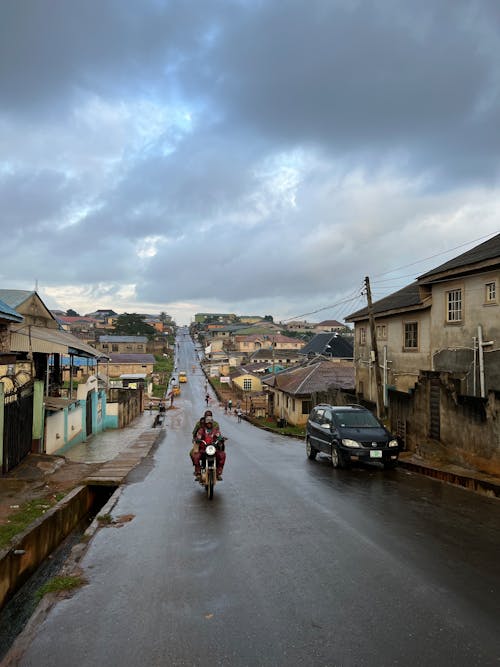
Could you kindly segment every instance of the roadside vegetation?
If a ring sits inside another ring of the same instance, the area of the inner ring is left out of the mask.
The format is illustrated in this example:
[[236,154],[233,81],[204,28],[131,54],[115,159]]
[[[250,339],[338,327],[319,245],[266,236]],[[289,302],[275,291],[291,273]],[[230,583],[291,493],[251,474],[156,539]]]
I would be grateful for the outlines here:
[[168,385],[169,379],[173,370],[173,358],[169,356],[167,358],[161,354],[155,354],[155,363],[153,369],[153,374],[157,376],[159,382],[153,384],[153,396],[157,398],[164,398]]
[[60,493],[49,497],[29,501],[18,508],[13,508],[14,511],[7,517],[7,523],[0,525],[0,548],[6,547],[16,535],[21,533],[32,523],[46,512],[64,497],[65,493]]
[[86,583],[82,576],[72,575],[68,576],[55,576],[38,589],[36,596],[37,600],[39,600],[45,595],[49,593],[54,593],[72,590],[76,588],[80,587]]
[[295,426],[287,424],[283,427],[278,426],[276,419],[265,417],[253,417],[249,420],[256,425],[270,430],[283,435],[287,435],[305,437],[305,426]]

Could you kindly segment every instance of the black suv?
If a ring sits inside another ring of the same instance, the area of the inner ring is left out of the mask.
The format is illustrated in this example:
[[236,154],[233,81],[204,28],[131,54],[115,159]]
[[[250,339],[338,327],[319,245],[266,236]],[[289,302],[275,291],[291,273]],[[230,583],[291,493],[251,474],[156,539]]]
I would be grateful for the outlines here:
[[334,406],[323,404],[315,407],[311,412],[307,421],[306,434],[306,451],[309,459],[314,460],[318,452],[323,452],[331,456],[332,464],[334,468],[348,467],[353,462],[362,461],[383,463],[385,468],[391,468],[395,466],[398,458],[399,450],[398,442],[376,418],[369,410],[359,405]]

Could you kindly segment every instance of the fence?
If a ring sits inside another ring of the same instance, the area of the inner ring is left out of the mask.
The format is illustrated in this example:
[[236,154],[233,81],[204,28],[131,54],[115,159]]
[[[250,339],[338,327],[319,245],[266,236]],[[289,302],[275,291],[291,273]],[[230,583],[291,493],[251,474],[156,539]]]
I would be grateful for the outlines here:
[[33,400],[34,386],[31,382],[4,395],[4,418],[3,441],[2,474],[4,474],[19,464],[30,452],[32,447],[33,419]]

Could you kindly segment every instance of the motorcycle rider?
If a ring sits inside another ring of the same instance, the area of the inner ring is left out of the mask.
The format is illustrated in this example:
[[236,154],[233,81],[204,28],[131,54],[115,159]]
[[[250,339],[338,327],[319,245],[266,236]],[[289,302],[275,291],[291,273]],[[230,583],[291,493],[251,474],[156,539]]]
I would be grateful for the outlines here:
[[206,410],[203,415],[196,423],[193,429],[192,436],[193,440],[194,440],[198,431],[200,427],[204,425],[204,423],[206,416],[208,416],[212,417],[213,422],[213,426],[218,429],[219,425],[217,421],[213,420],[213,414],[211,410]]
[[221,435],[218,425],[215,426],[212,415],[205,415],[204,424],[200,426],[196,434],[195,441],[198,445],[198,451],[193,451],[191,458],[192,458],[195,468],[195,474],[198,479],[201,473],[200,461],[204,454],[207,444],[213,444],[216,448],[216,472],[218,481],[222,480],[222,474],[226,458],[225,450],[223,452],[224,440]]

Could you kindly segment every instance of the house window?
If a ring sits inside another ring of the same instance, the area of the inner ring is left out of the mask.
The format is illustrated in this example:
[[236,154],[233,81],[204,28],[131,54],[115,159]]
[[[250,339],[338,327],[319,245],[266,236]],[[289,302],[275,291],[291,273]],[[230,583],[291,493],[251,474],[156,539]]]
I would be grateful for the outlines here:
[[496,282],[494,281],[492,282],[486,283],[485,288],[485,302],[488,303],[496,303]]
[[114,352],[118,352],[119,348],[118,349],[118,344],[112,344],[112,351]]
[[462,322],[462,291],[460,288],[447,292],[447,322]]
[[107,343],[103,343],[102,345],[102,349],[105,350],[109,349],[108,348],[108,344]]
[[312,407],[312,404],[310,400],[304,400],[303,399],[302,404],[301,414],[305,415],[306,414],[308,415],[311,411]]
[[247,378],[243,380],[243,390],[247,391],[251,391],[252,389],[252,380],[248,378]]
[[365,327],[361,327],[359,331],[359,344],[361,345],[365,345],[366,343],[366,329]]
[[377,325],[376,327],[376,331],[377,339],[380,340],[386,340],[387,338],[387,328],[385,324],[381,324],[383,325]]
[[404,348],[407,349],[413,349],[413,350],[418,348],[418,322],[408,322],[404,324]]

